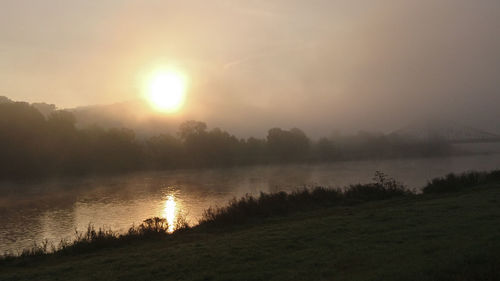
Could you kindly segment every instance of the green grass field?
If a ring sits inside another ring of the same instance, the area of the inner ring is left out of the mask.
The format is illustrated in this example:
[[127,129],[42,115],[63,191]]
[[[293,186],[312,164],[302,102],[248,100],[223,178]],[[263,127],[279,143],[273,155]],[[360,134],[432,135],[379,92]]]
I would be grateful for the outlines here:
[[243,224],[216,228],[199,227],[161,239],[126,241],[113,247],[72,254],[64,253],[0,261],[0,280],[219,280],[500,280],[500,185],[490,184],[457,192],[438,194],[425,194],[381,201],[369,202],[350,207],[333,207],[295,213],[285,216],[253,220]]

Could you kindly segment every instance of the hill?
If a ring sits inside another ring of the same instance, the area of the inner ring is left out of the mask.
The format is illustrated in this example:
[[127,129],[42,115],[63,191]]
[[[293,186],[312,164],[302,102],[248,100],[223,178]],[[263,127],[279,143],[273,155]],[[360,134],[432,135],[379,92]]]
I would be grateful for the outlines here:
[[128,128],[133,130],[138,136],[147,137],[163,134],[175,134],[179,125],[182,121],[178,117],[159,114],[154,113],[144,101],[136,100],[106,105],[99,105],[85,106],[66,109],[75,115],[78,128],[83,128],[96,125],[103,128]]

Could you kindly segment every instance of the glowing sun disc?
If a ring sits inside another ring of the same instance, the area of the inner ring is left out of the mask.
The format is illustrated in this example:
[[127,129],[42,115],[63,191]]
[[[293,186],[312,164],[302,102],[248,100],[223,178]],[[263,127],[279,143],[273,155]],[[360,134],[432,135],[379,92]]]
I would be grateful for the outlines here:
[[171,112],[177,111],[183,104],[185,99],[186,83],[186,79],[182,74],[171,71],[166,72],[160,72],[154,73],[148,83],[147,90],[147,98],[151,105],[158,110],[162,111]]

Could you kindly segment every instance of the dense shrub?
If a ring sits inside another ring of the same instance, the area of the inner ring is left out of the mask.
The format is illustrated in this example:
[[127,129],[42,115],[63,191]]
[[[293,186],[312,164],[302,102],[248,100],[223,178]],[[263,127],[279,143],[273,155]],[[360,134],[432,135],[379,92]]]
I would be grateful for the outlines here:
[[373,179],[374,181],[373,183],[365,184],[360,184],[352,185],[344,191],[344,196],[346,200],[362,201],[377,200],[387,199],[389,198],[413,194],[414,192],[406,188],[404,184],[398,182],[394,179],[389,177],[385,174],[381,172],[377,171]]
[[311,209],[320,207],[351,204],[361,202],[387,199],[400,196],[414,195],[414,191],[409,190],[402,184],[380,172],[376,172],[373,183],[352,185],[343,190],[339,189],[330,189],[321,187],[317,187],[311,190],[307,189],[299,190],[291,193],[281,192],[267,194],[262,192],[258,197],[248,195],[239,199],[234,199],[225,207],[210,208],[205,211],[202,218],[199,223],[203,225],[206,224],[215,224],[219,225],[228,224],[241,223],[253,218],[263,218],[278,215],[284,215],[306,209]]
[[57,254],[64,253],[78,253],[85,252],[92,249],[97,249],[111,247],[119,245],[125,241],[129,241],[147,239],[159,239],[167,237],[172,234],[184,231],[190,228],[184,216],[179,214],[172,228],[164,218],[155,217],[144,220],[139,226],[133,226],[123,235],[109,229],[100,228],[96,229],[93,225],[89,225],[86,230],[82,232],[76,231],[74,240],[70,241],[66,240],[62,240],[57,244],[52,243],[47,240],[45,240],[40,243],[36,243],[30,248],[24,250],[20,253],[6,253],[0,254],[0,261],[13,259],[17,257],[28,257],[44,255],[55,253]]
[[262,218],[280,215],[285,215],[291,212],[322,206],[331,205],[338,201],[342,198],[342,194],[340,190],[334,189],[326,189],[321,187],[317,187],[311,190],[305,189],[289,193],[284,192],[270,193],[262,193],[257,197],[249,195],[239,199],[233,199],[226,207],[210,208],[204,211],[203,217],[200,223],[215,223],[219,224],[244,222],[249,219],[256,218]]
[[478,172],[474,171],[457,174],[450,173],[444,177],[435,178],[428,182],[426,186],[422,189],[424,193],[441,193],[458,191],[483,184],[500,182],[500,169],[495,171],[487,172]]

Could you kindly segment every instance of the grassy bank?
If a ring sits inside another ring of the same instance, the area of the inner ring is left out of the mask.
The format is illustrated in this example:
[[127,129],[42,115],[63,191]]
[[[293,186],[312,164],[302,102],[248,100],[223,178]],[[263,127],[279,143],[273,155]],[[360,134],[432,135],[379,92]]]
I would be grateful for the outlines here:
[[[434,186],[431,191],[421,195],[407,194],[383,193],[391,195],[378,197],[381,193],[372,193],[374,186],[367,192],[362,192],[363,186],[336,197],[330,194],[339,204],[325,204],[320,208],[305,207],[310,204],[300,204],[300,210],[276,214],[274,210],[290,210],[293,201],[299,197],[281,195],[268,202],[269,198],[236,201],[227,207],[213,211],[200,226],[171,235],[158,236],[152,235],[147,239],[118,239],[111,245],[79,251],[67,251],[54,254],[11,259],[0,262],[0,280],[498,280],[500,273],[496,266],[500,262],[500,185],[493,179],[484,180],[486,173],[476,181],[458,188],[436,192],[437,181],[431,182]],[[268,208],[269,212],[255,213],[251,205],[275,206],[277,202],[289,202],[287,207]],[[325,195],[311,193],[310,198],[315,197],[324,201]],[[365,194],[379,194],[374,198],[366,199]],[[253,219],[241,221],[242,214]],[[236,216],[234,210],[247,210]],[[448,181],[443,177],[442,187]]]

